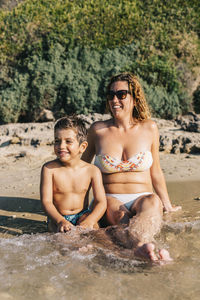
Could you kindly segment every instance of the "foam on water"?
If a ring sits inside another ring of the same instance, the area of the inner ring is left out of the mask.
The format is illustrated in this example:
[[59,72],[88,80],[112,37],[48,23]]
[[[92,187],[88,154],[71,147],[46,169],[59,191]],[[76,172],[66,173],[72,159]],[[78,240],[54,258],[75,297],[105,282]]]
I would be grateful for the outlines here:
[[[130,250],[119,248],[105,241],[104,236],[91,234],[87,231],[81,232],[74,230],[67,234],[42,234],[24,235],[12,238],[0,239],[0,299],[24,299],[28,297],[30,299],[47,299],[49,300],[58,298],[62,299],[91,299],[91,294],[96,295],[94,299],[123,299],[125,294],[127,299],[150,299],[148,298],[167,300],[173,296],[178,296],[178,291],[184,300],[189,296],[189,290],[193,291],[192,296],[194,300],[198,299],[200,274],[199,275],[200,259],[200,255],[199,251],[200,243],[200,220],[181,222],[180,220],[166,225],[158,240],[159,245],[168,246],[171,253],[175,259],[174,263],[163,267],[159,266],[152,266],[151,264],[135,259]],[[83,252],[79,249],[85,246],[86,250],[88,244],[92,244],[93,248],[88,248],[88,251]]]

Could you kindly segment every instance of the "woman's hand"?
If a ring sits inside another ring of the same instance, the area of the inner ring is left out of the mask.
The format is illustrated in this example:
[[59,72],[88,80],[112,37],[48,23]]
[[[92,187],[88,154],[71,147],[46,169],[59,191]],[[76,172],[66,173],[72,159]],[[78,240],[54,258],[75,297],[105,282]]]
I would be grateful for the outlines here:
[[172,206],[169,208],[164,208],[164,212],[167,213],[172,212],[176,212],[182,209],[182,207],[180,206]]

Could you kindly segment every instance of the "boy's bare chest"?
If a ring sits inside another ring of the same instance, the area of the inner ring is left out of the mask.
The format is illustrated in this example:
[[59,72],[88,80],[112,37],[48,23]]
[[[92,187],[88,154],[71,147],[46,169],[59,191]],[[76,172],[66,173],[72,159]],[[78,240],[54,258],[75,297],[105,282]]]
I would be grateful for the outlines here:
[[89,188],[90,182],[91,181],[90,177],[85,174],[85,172],[68,172],[65,171],[57,173],[55,171],[53,178],[53,183],[54,191],[57,192],[65,193],[69,192],[76,193],[81,193],[85,191]]

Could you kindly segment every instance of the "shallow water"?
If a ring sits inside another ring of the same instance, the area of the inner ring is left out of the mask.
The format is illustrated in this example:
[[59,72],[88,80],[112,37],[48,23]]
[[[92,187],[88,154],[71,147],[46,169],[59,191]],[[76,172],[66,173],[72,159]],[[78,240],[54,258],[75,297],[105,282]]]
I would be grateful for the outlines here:
[[[199,183],[168,183],[168,189],[173,202],[183,206],[183,211],[176,214],[165,215],[165,224],[161,233],[157,239],[159,247],[167,247],[175,261],[162,266],[141,261],[134,258],[131,251],[120,248],[105,240],[105,236],[100,232],[95,234],[85,231],[74,230],[68,234],[50,234],[46,233],[28,234],[0,239],[0,299],[56,299],[124,299],[131,299],[142,300],[151,299],[158,300],[199,299],[200,289],[200,201],[193,199],[200,196]],[[94,246],[85,253],[78,249],[89,244]]]

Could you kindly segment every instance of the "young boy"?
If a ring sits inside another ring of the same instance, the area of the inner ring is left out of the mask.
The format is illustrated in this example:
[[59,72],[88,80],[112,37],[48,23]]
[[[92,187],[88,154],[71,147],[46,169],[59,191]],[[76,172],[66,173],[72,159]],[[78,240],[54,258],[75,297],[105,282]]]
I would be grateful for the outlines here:
[[[106,210],[106,198],[103,186],[101,172],[96,166],[87,163],[81,160],[81,156],[87,147],[88,144],[86,140],[86,130],[82,121],[76,117],[63,117],[56,122],[54,129],[55,142],[54,149],[57,159],[44,164],[42,168],[40,190],[42,204],[48,216],[48,229],[52,232],[65,232],[71,229],[72,225],[79,225],[85,228],[98,228],[98,222],[105,212]],[[88,202],[87,198],[89,190],[92,185],[94,199],[92,207],[92,212],[88,207]]]

